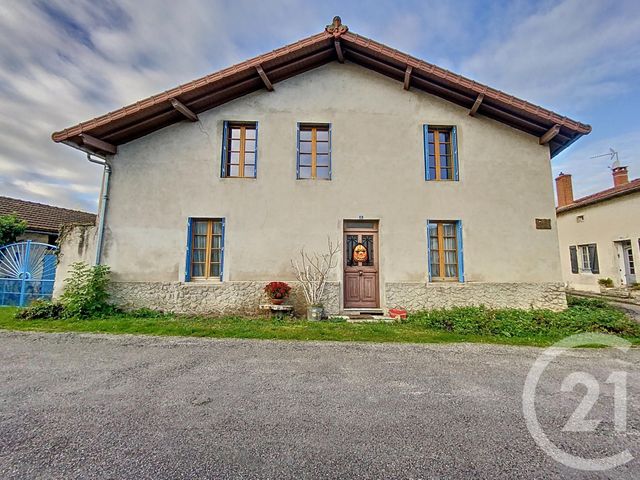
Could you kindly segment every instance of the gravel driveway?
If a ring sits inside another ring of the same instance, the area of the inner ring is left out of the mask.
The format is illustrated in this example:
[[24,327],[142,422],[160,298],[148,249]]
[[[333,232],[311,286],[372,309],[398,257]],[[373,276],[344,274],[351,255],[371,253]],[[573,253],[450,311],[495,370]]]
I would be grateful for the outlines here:
[[[533,348],[459,344],[449,345],[423,345],[252,341],[67,334],[0,333],[0,478],[363,478],[640,478],[639,459],[605,473],[583,473],[557,463],[542,452],[528,433],[522,413],[522,389],[530,366],[542,350]],[[627,449],[636,457],[640,457],[640,373],[640,349],[633,349],[625,354],[608,349],[574,350],[547,370],[536,395],[539,420],[551,440],[572,454],[598,458]],[[559,384],[568,373],[582,370],[592,373],[600,382],[602,396],[588,417],[605,419],[594,433],[564,433],[560,430],[585,394],[584,386],[563,394]],[[604,383],[612,369],[628,371],[628,433],[614,433],[612,423],[612,386]]]

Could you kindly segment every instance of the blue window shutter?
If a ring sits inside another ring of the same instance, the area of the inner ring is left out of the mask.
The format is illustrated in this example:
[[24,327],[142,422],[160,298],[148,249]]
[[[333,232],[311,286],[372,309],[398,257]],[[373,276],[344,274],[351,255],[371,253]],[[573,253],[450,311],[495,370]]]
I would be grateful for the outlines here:
[[296,163],[296,179],[300,179],[300,124],[298,121],[297,126],[297,131],[296,148],[297,152]]
[[424,124],[423,127],[424,149],[424,155],[425,181],[431,180],[430,179],[429,174],[428,153],[428,144],[429,146],[428,137],[428,131],[429,127],[428,124]]
[[221,221],[222,232],[221,241],[221,253],[220,274],[220,281],[223,281],[224,264],[225,250],[225,218],[222,218]]
[[[254,178],[257,178],[258,160],[258,123],[256,120],[255,125],[256,132],[255,145],[255,161],[254,174]],[[224,226],[224,222],[223,220],[223,224]]]
[[462,221],[458,220],[456,223],[457,231],[457,236],[456,234],[457,239],[458,257],[458,267],[459,281],[464,283],[464,262],[463,247],[462,232],[463,234],[462,225]]
[[333,179],[332,178],[332,127],[330,123],[329,125],[329,129],[328,133],[329,137],[329,180]]
[[426,230],[427,238],[427,259],[428,279],[430,283],[432,280],[431,264],[430,249],[430,234],[429,227],[430,223],[431,222],[427,221],[427,232]]
[[459,181],[459,171],[458,152],[457,129],[454,125],[452,128],[452,147],[453,151],[454,169],[454,177],[455,181]]
[[192,242],[192,229],[193,219],[188,217],[187,228],[187,238],[186,257],[185,280],[187,282],[191,280],[191,264]]
[[228,121],[224,121],[223,124],[222,152],[221,165],[221,178],[226,177],[226,162],[227,158],[228,138]]

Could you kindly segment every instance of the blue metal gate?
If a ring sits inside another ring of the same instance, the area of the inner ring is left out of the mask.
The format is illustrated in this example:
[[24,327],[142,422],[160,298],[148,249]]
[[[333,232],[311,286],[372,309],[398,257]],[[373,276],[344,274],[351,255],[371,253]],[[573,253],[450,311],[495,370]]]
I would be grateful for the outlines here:
[[24,306],[37,299],[51,299],[55,278],[57,246],[29,241],[11,244],[0,248],[0,306]]

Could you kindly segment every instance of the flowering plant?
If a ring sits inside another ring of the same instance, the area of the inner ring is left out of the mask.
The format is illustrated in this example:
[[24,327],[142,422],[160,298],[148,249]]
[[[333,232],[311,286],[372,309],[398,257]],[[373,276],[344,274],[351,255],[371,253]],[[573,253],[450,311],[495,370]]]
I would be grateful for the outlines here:
[[275,299],[282,299],[287,297],[291,289],[291,288],[287,283],[283,282],[270,282],[265,286],[264,290],[270,298]]

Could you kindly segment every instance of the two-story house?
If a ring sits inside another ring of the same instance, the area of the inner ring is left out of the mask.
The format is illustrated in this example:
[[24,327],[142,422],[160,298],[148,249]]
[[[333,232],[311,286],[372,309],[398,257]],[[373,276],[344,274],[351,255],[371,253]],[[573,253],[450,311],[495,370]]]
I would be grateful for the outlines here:
[[301,247],[323,253],[329,237],[343,245],[340,261],[326,290],[324,304],[328,313],[403,307],[413,310],[456,305],[482,304],[494,307],[541,307],[559,309],[566,307],[560,265],[550,158],[590,131],[590,127],[352,33],[337,17],[323,32],[115,111],[53,134],[53,139],[106,160],[106,171],[98,230],[67,235],[70,242],[82,238],[84,248],[63,245],[57,283],[61,283],[71,260],[97,258],[112,267],[114,297],[123,304],[189,312],[255,311],[267,280],[294,281],[291,262]]

